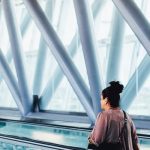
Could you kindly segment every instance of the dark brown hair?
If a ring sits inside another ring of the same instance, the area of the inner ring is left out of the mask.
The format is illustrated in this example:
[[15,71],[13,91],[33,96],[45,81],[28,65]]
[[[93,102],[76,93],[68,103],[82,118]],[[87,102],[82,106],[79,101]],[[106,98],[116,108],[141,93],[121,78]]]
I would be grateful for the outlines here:
[[109,84],[111,85],[109,86],[102,91],[102,94],[103,98],[108,98],[108,100],[112,108],[113,107],[114,108],[119,106],[120,100],[120,94],[123,90],[124,86],[123,85],[118,82],[120,81],[111,81]]

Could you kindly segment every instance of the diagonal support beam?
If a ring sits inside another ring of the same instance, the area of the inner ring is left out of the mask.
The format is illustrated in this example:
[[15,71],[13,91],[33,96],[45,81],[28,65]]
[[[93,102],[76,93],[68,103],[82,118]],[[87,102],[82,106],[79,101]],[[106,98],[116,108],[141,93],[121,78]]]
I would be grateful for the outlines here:
[[51,25],[36,0],[24,0],[24,2],[26,6],[34,20],[42,34],[49,47],[51,50],[57,61],[61,67],[64,73],[68,79],[75,92],[79,98],[92,122],[94,122],[96,118],[96,117],[92,109],[92,107],[88,101],[86,96],[88,92],[88,89],[75,66],[67,53],[64,46]]
[[[22,37],[24,37],[25,34],[30,23],[30,17],[27,13],[22,23],[21,24],[20,28],[21,30]],[[6,60],[9,62],[7,63],[11,63],[12,57],[12,53],[10,49],[9,49],[6,55]],[[0,84],[2,79],[0,75]]]
[[[38,55],[37,62],[35,72],[33,84],[33,95],[40,95],[41,93],[42,82],[43,74],[45,66],[46,59],[47,49],[47,45],[44,40],[42,36],[41,35],[40,40]],[[49,0],[46,5],[45,12],[47,15],[50,21],[52,18],[53,10],[52,5],[53,7],[53,1],[51,0]]]
[[134,73],[135,69],[134,71],[135,67],[135,63],[137,63],[137,57],[139,54],[139,53],[141,46],[140,42],[137,40],[135,42],[134,48],[132,49],[134,49],[132,53],[131,62],[129,74],[129,77],[132,77],[130,76]]
[[20,111],[23,116],[25,115],[25,111],[21,101],[21,98],[19,90],[16,79],[15,78],[5,58],[1,50],[0,51],[0,70],[1,74],[3,77],[13,97]]
[[150,55],[150,25],[149,23],[138,7],[133,0],[113,0],[114,3],[125,19],[135,34],[146,50],[149,55]]
[[[12,59],[12,52],[9,50],[6,55],[6,60],[8,63],[9,65]],[[0,84],[2,80],[2,78],[0,74]]]
[[[41,95],[42,100],[44,101],[47,106],[50,102],[52,96],[56,90],[60,83],[64,75],[61,70],[60,67],[57,67],[54,73],[54,74],[49,80]],[[72,39],[72,40],[69,46],[68,47],[68,52],[72,59],[74,57],[77,51],[77,45],[76,43],[78,39],[79,41],[78,37],[78,34],[76,33]],[[102,0],[100,1],[94,1],[93,5],[92,6],[93,14],[95,20],[97,16],[102,7],[105,3],[108,0]],[[92,106],[92,102],[90,98],[87,99],[88,101],[89,99],[89,102]],[[81,44],[79,42],[77,43]],[[89,96],[90,97],[90,93]]]
[[21,24],[20,26],[21,34],[23,36],[24,36],[28,27],[31,22],[30,19],[31,21],[31,19],[28,13],[27,13],[24,18],[24,19]]
[[92,98],[94,111],[96,115],[100,112],[100,92],[102,89],[102,79],[99,75],[98,65],[96,55],[95,53],[97,50],[96,40],[94,34],[94,28],[92,14],[90,10],[90,7],[87,1],[85,0],[73,0],[74,4],[77,21],[79,29],[80,38],[81,40],[84,57],[87,71],[90,88],[91,96]]
[[121,53],[123,41],[124,34],[125,28],[125,23],[122,17],[119,13],[118,10],[114,9],[113,19],[112,28],[111,42],[110,45],[108,61],[107,68],[107,79],[106,83],[108,83],[113,80],[118,80],[119,68],[119,64]]
[[93,4],[92,5],[93,18],[95,18],[95,20],[102,7],[108,0],[94,0]]
[[33,88],[33,95],[40,95],[41,91],[42,83],[43,74],[45,66],[46,57],[47,51],[47,47],[45,42],[44,41],[42,37],[41,36],[40,41],[38,55],[35,73],[34,75]]
[[[130,106],[136,95],[139,90],[140,90],[150,73],[150,68],[149,70],[150,62],[150,58],[148,54],[145,55],[147,56],[145,56],[137,69],[130,79],[126,87],[125,88],[123,93],[122,96],[121,102],[122,108],[126,110]],[[136,71],[138,71],[138,91],[137,90],[136,86],[137,82],[136,78],[137,74]]]
[[18,80],[18,84],[22,101],[23,106],[25,111],[24,113],[26,114],[30,112],[32,108],[31,95],[28,88],[26,74],[25,69],[24,58],[23,51],[22,53],[23,48],[21,42],[21,33],[19,32],[15,16],[14,7],[15,7],[12,0],[2,0],[2,5],[4,10],[6,21],[8,31],[11,45],[12,49],[12,52],[15,64]]
[[1,18],[2,15],[2,10],[0,6],[0,23],[1,21],[2,16]]
[[[31,19],[28,13],[27,13],[24,18],[21,24],[20,28],[22,36],[23,38],[24,36],[31,21],[29,20]],[[11,50],[8,50],[7,55],[6,53],[6,58],[9,64],[11,62],[12,58],[12,54]],[[1,79],[0,77],[0,81],[1,83]]]

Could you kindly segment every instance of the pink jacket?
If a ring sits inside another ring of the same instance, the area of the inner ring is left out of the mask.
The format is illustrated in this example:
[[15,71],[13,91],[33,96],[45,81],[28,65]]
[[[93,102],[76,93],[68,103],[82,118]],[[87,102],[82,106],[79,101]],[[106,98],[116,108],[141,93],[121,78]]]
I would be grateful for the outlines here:
[[[99,145],[101,143],[105,141],[106,142],[117,142],[122,129],[124,124],[124,114],[122,110],[120,109],[110,109],[106,111],[104,111],[98,114],[96,122],[94,127],[91,133],[89,138],[95,145]],[[130,150],[135,150],[139,149],[135,147],[139,147],[137,146],[138,140],[136,132],[136,129],[133,123],[133,122],[128,114],[127,115],[127,120],[128,137],[125,137],[125,135],[123,135],[123,143],[126,148],[125,142],[125,138],[129,139],[128,140],[128,145]],[[134,147],[136,148],[133,148]]]

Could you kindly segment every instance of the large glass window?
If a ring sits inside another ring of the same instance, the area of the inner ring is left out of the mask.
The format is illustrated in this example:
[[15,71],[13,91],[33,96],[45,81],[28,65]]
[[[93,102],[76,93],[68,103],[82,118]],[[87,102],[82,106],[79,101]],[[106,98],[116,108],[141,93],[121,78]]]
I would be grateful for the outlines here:
[[8,88],[4,80],[1,80],[0,83],[0,92],[1,90],[0,99],[0,107],[7,108],[17,108],[17,106]]
[[[139,73],[138,67],[141,63],[144,57],[147,53],[146,51],[140,43],[131,29],[125,21],[125,31],[122,27],[123,36],[124,34],[123,41],[120,51],[121,51],[119,58],[120,57],[118,72],[119,72],[118,80],[126,87],[130,81],[131,78],[134,74],[134,78],[136,82],[136,83],[133,90],[136,91],[135,93],[134,99],[131,99],[132,102],[128,109],[127,109],[130,114],[139,115],[149,115],[149,111],[150,107],[149,103],[145,100],[143,99],[148,99],[147,95],[149,87],[148,85],[149,81],[149,77],[150,75],[148,75],[143,84],[139,90],[139,80],[140,80],[138,75]],[[102,75],[106,82],[107,72],[107,63],[108,61],[111,44],[111,39],[117,37],[117,33],[113,38],[112,36],[113,28],[113,14],[115,9],[113,8],[115,7],[112,1],[107,1],[104,5],[99,12],[100,12],[97,17],[95,23],[95,35],[97,39],[98,45],[98,58],[99,62],[98,62],[102,67],[102,72],[100,72],[100,75]],[[141,1],[135,1],[138,6],[148,20],[149,20],[149,14],[147,9],[149,1],[139,0]],[[120,38],[116,43],[116,45],[120,42]],[[139,111],[137,113],[137,107]],[[114,55],[117,56],[116,52]],[[115,50],[115,45],[114,48]],[[134,91],[129,91],[132,92]]]
[[[118,34],[113,34],[115,21],[115,11],[119,13],[112,1],[108,0],[103,2],[97,9],[95,4],[99,4],[97,0],[87,0],[92,10],[94,25],[94,35],[96,40],[97,48],[95,52],[98,65],[101,70],[99,68],[99,73],[106,86],[107,76],[108,78],[107,70],[110,52],[113,46],[114,53],[112,58],[116,58],[119,57],[119,59],[113,59],[113,63],[118,60],[118,68],[111,68],[117,70],[118,77],[116,78],[126,87],[131,82],[131,78],[135,79],[136,83],[133,89],[135,94],[131,100],[131,105],[126,109],[130,114],[137,115],[144,115],[149,116],[150,104],[148,103],[149,99],[150,82],[149,67],[144,75],[142,85],[139,81],[141,80],[141,76],[139,77],[140,70],[138,68],[143,61],[143,59],[147,54],[147,52],[122,16],[121,17],[123,26],[119,27],[122,34],[122,39],[117,38]],[[22,0],[15,0],[15,12],[18,25],[21,31],[22,39],[21,43],[23,48],[21,50],[25,58],[25,69],[27,76],[27,82],[29,86],[30,93],[38,95],[41,99],[41,110],[48,110],[72,112],[85,112],[85,111],[77,95],[74,91],[64,72],[63,72],[58,63],[56,58],[52,55],[51,49],[44,40],[41,33]],[[77,23],[73,1],[61,0],[42,0],[38,2],[42,8],[62,43],[67,53],[77,69],[86,85],[89,90],[90,88],[82,47],[79,30]],[[4,12],[0,1],[0,35],[4,35],[0,37],[0,47],[15,77],[16,81],[18,81],[18,79],[14,63],[14,59],[11,53],[12,51],[10,44]],[[17,108],[15,101],[11,95],[10,91],[2,77],[0,71],[0,93],[2,93],[0,97],[0,107],[8,107]],[[134,0],[148,21],[150,21],[150,0]],[[42,100],[45,88],[50,89],[50,95],[47,101],[47,105],[42,105],[42,103],[46,103]],[[119,53],[114,50],[120,42],[121,44]],[[112,39],[116,39],[116,43],[112,46]],[[40,76],[36,81],[35,78],[39,76]],[[139,112],[135,112],[138,108]]]
[[[63,77],[62,81],[61,82],[56,91],[53,91],[51,99],[49,99],[49,101],[46,107],[47,108],[42,108],[45,110],[52,110],[59,111],[76,112],[85,112],[85,111],[78,98],[74,92],[74,91],[70,85],[67,79],[65,78],[67,77]],[[52,86],[55,86],[55,79],[54,82]]]

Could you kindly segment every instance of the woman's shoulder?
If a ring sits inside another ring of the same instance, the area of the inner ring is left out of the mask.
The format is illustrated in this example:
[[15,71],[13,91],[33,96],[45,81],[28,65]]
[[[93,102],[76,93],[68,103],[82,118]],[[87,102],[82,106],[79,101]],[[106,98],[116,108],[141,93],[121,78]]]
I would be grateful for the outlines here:
[[[99,113],[99,116],[102,116],[112,118],[121,118],[119,119],[124,118],[124,114],[122,109],[118,108],[120,109],[111,109],[103,111]],[[129,114],[125,112],[128,120],[131,120],[131,118]]]
[[105,111],[102,111],[98,113],[97,118],[98,119],[102,118],[106,118],[107,114]]
[[[101,112],[97,115],[97,117],[101,117],[105,116],[103,117],[112,116],[117,116],[115,115],[119,116],[117,115],[121,116],[119,115],[124,116],[123,110],[121,109],[108,109],[110,110],[106,110]],[[131,119],[130,115],[126,112],[124,111],[127,117],[127,119],[131,120]]]
[[132,118],[131,118],[130,114],[127,114],[129,113],[123,110],[125,112],[127,119],[131,122],[132,122]]
[[115,114],[122,113],[122,111],[119,107],[119,109],[111,109],[100,112],[102,113],[100,114],[107,115],[105,116]]
[[125,117],[126,117],[129,123],[132,124],[132,122],[133,122],[131,117],[130,114],[122,109],[121,110],[123,113],[123,119],[125,119]]
[[101,118],[99,117],[104,118],[102,117],[107,118],[109,116],[111,116],[112,112],[110,110],[106,110],[101,112],[100,112],[97,117],[97,118]]

